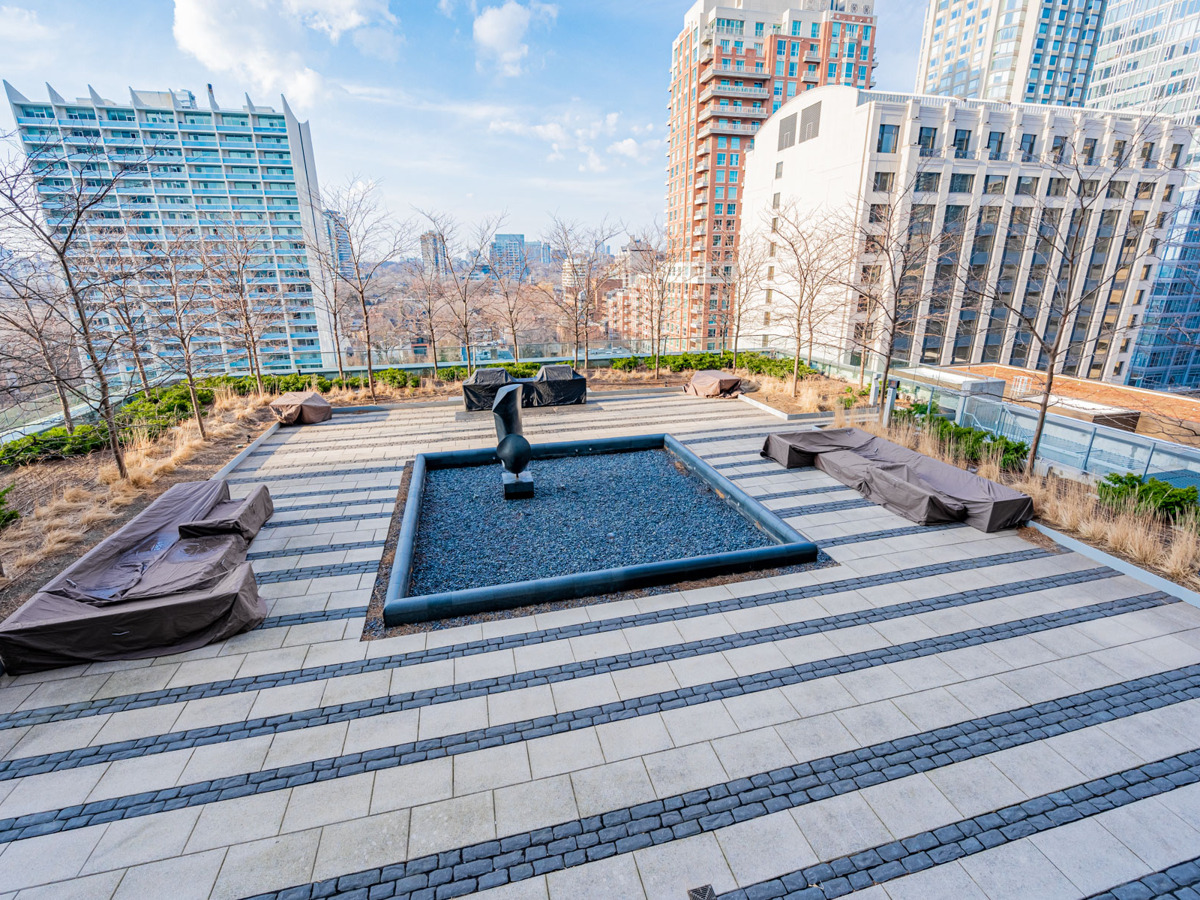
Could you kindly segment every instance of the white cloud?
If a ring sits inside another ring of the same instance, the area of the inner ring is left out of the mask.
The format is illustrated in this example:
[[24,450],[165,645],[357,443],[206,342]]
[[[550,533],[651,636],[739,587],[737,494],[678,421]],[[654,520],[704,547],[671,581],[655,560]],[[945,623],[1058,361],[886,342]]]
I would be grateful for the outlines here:
[[37,11],[16,6],[0,5],[0,59],[4,60],[6,65],[16,69],[28,67],[42,61],[48,61],[56,34],[53,29],[40,20]]
[[206,0],[176,0],[173,32],[177,46],[209,68],[251,83],[256,90],[269,92],[282,91],[298,106],[308,106],[325,90],[325,78],[307,62],[304,51],[310,38],[319,37],[332,44],[349,34],[359,51],[384,58],[394,57],[399,39],[393,28],[398,24],[384,0]]
[[488,64],[494,64],[502,76],[513,77],[521,74],[524,61],[529,53],[529,45],[524,41],[533,22],[551,22],[557,17],[557,6],[532,1],[526,6],[514,0],[508,0],[501,6],[484,8],[474,20],[473,33],[477,51],[477,65],[482,69]]
[[617,155],[626,157],[632,159],[638,159],[640,148],[638,142],[631,137],[612,144],[608,147],[608,152]]

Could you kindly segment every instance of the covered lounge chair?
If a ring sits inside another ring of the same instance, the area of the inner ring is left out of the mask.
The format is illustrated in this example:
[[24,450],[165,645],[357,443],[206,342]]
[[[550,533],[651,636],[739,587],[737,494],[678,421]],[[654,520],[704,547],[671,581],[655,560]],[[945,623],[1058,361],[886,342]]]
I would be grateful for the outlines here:
[[265,619],[266,609],[259,598],[253,572],[246,558],[248,543],[274,511],[267,488],[261,486],[243,500],[230,500],[228,484],[222,480],[174,485],[137,516],[58,575],[0,625],[0,660],[11,675],[88,662],[150,657],[194,649],[253,628]]
[[768,435],[760,455],[773,459],[788,468],[815,466],[882,506],[919,524],[962,520],[981,531],[990,532],[1019,525],[1034,516],[1032,500],[1023,493],[900,446],[854,427]]
[[523,396],[523,405],[529,407],[557,406],[562,405],[585,404],[587,396],[587,380],[569,365],[543,365],[532,382],[525,385]]

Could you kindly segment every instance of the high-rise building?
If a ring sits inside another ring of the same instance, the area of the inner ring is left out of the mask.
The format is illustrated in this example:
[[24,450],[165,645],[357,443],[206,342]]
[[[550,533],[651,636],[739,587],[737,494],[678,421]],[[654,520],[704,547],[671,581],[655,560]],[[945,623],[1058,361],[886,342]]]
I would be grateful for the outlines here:
[[[255,236],[253,300],[273,313],[259,345],[259,359],[264,370],[321,369],[324,354],[333,352],[333,330],[320,293],[324,288],[310,263],[308,248],[325,239],[326,226],[317,204],[318,188],[309,124],[297,120],[284,99],[282,111],[248,102],[239,109],[218,106],[210,85],[205,106],[189,91],[130,90],[127,102],[106,100],[89,87],[89,96],[68,101],[48,86],[49,100],[30,100],[7,82],[3,83],[24,150],[43,167],[48,188],[84,176],[84,167],[116,179],[116,188],[100,212],[106,234],[122,231],[132,253],[186,235],[209,234],[236,227]],[[239,340],[220,328],[203,350],[205,370],[246,371],[247,361]],[[142,286],[145,322],[154,322],[155,287],[147,281]],[[166,366],[173,349],[159,345],[152,329],[145,340]]]
[[326,245],[329,249],[332,264],[331,269],[349,278],[353,273],[352,250],[349,231],[344,217],[335,210],[325,209],[323,213],[323,223],[325,227]]
[[421,235],[419,240],[423,264],[428,271],[438,277],[449,273],[449,262],[445,240],[438,232],[430,231]]
[[1132,2],[1106,5],[1101,24],[1087,98],[1089,105],[1112,109],[1138,107],[1158,114],[1188,117],[1192,124],[1200,125],[1200,7],[1193,3],[1180,3],[1176,0],[1136,0]]
[[[1137,109],[1175,117],[1195,127],[1200,123],[1200,7],[1166,0],[1141,0],[1105,6],[1087,98],[1089,105],[1109,109]],[[1129,384],[1160,389],[1200,388],[1200,175],[1193,155],[1191,176],[1185,185],[1184,195],[1166,258],[1157,269],[1143,328],[1139,332],[1129,374]]]
[[550,242],[536,241],[528,241],[525,245],[526,257],[529,263],[532,265],[551,266],[552,262],[552,248]]
[[[775,236],[783,210],[799,210],[814,219],[853,214],[855,238],[847,244],[849,279],[833,279],[814,306],[816,356],[855,365],[862,350],[878,354],[896,321],[894,360],[899,364],[1005,364],[1044,371],[1051,361],[1065,374],[1123,383],[1128,377],[1134,344],[1146,318],[1154,265],[1180,198],[1191,129],[1169,118],[1027,104],[1013,104],[878,93],[830,87],[792,101],[765,124],[747,166],[744,201],[749,218],[743,239],[771,247],[765,284],[746,305],[761,317],[744,329],[771,342],[789,343],[796,337],[778,324],[790,320],[786,299],[797,295],[784,240]],[[1066,352],[1049,361],[1034,336],[1064,334]]]
[[672,47],[666,216],[672,256],[679,268],[678,288],[672,302],[671,347],[682,349],[717,349],[723,343],[732,302],[723,271],[735,264],[745,157],[762,122],[790,98],[823,84],[844,84],[865,88],[872,87],[875,61],[875,19],[871,0],[848,2],[844,0],[731,0],[697,0],[685,15],[684,24]]
[[496,234],[490,246],[489,259],[491,270],[501,276],[519,276],[528,270],[527,262],[525,236],[521,234]]
[[1083,106],[1096,49],[1104,0],[931,0],[926,7],[925,25],[914,90],[919,93],[977,99],[1073,106]]

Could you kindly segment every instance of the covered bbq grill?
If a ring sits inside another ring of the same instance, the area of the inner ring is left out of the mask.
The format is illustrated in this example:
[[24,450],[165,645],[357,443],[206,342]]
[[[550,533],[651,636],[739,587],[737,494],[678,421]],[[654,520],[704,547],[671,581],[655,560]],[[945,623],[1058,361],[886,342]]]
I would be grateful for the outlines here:
[[313,424],[329,420],[332,416],[332,406],[319,393],[311,392],[287,392],[270,403],[271,411],[282,425],[302,424]]
[[719,370],[703,370],[694,373],[689,383],[684,386],[684,391],[697,396],[707,398],[719,397],[724,398],[736,397],[741,391],[741,378]]

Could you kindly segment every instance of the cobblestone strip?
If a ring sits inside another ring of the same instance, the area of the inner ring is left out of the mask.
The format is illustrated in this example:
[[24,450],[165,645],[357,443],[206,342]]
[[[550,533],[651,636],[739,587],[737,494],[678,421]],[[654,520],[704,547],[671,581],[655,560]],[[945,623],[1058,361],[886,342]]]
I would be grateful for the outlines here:
[[1046,558],[1054,554],[1039,548],[964,560],[956,560],[773,592],[584,622],[543,630],[496,637],[407,654],[247,677],[11,712],[0,716],[0,729],[43,723],[260,689],[485,652],[708,615],[716,613],[908,581],[932,576]]
[[335,564],[298,568],[287,570],[273,571],[255,575],[256,582],[261,585],[293,581],[351,575],[373,574],[378,572],[379,560],[367,560]]
[[1172,900],[1194,900],[1200,896],[1200,858],[1194,858],[1176,864],[1162,870],[1122,884],[1103,892],[1091,895],[1087,900],[1160,900],[1160,898],[1172,898]]
[[[339,492],[335,486],[330,488],[306,491],[283,493],[272,493],[273,499],[285,499],[302,498],[316,496],[325,496]],[[399,491],[400,484],[352,488],[340,492],[341,494],[349,495],[379,491]]]
[[[783,767],[680,794],[494,840],[261,895],[259,900],[294,900],[331,897],[410,898],[450,897],[526,879],[556,870],[696,835],[972,758],[1191,699],[1200,695],[1200,668],[1195,666],[976,719],[839,754]],[[1052,794],[1049,806],[1041,797],[1029,801],[1025,814],[1002,811],[977,818],[988,824],[973,835],[999,833],[1000,842],[1014,839],[1044,815],[1063,822],[1099,811],[1102,804],[1081,805],[1105,795],[1116,805],[1125,795],[1102,789],[1083,791],[1073,788]],[[912,871],[934,864],[932,852],[970,836],[949,826],[874,850],[880,863],[911,858]],[[1167,777],[1170,789],[1191,780],[1169,778],[1184,769],[1153,763],[1099,781],[1136,799],[1159,778]],[[813,873],[832,880],[857,870],[839,862]],[[787,895],[745,892],[746,898]],[[1200,764],[1200,753],[1192,752],[1188,757]],[[954,851],[948,849],[936,852],[950,857]],[[965,845],[962,856],[975,845]]]
[[770,493],[753,496],[753,499],[760,501],[831,493],[842,491],[853,491],[853,489],[840,484],[838,485],[817,487]]
[[1200,750],[1190,750],[986,813],[836,859],[822,862],[774,879],[722,894],[719,900],[826,900],[960,859],[1114,809],[1200,782]]
[[821,548],[828,548],[870,541],[894,538],[940,531],[960,529],[970,527],[963,523],[956,522],[933,525],[918,525],[818,539],[813,541]]
[[[384,499],[372,499],[350,500],[339,498],[328,502],[297,505],[276,506],[274,512],[279,513],[317,510],[334,508],[363,506],[390,502]],[[306,519],[297,521],[308,521]]]
[[770,511],[780,518],[803,516],[831,512],[866,508],[876,506],[870,501],[857,496],[857,498],[844,500],[775,509]]
[[264,629],[279,627],[284,627],[366,617],[369,609],[366,605],[325,610],[317,610],[287,614],[266,618],[258,627]]
[[773,460],[764,459],[756,456],[754,458],[746,461],[734,462],[729,462],[711,466],[717,470],[726,470],[736,468],[766,467],[771,466],[778,468],[780,465]]
[[[1178,601],[1169,595],[1157,594],[1115,601],[909,643],[722,681],[668,691],[583,709],[434,738],[200,782],[0,820],[0,844],[114,820],[135,817],[276,790],[510,744],[691,705],[710,702],[937,653],[1031,634]],[[361,717],[355,709],[330,721],[344,721]],[[361,708],[371,709],[376,701],[362,701]],[[871,783],[887,780],[880,772]],[[472,696],[485,696],[489,691],[481,689]],[[420,693],[436,696],[438,688]]]
[[263,525],[262,529],[282,528],[291,526],[349,521],[362,521],[367,519],[392,518],[393,512],[364,513],[360,512],[326,516],[312,516],[294,520],[276,521],[268,521]]
[[[374,699],[367,710],[360,704],[340,704],[232,723],[219,728],[205,727],[32,757],[0,761],[0,781],[23,776],[194,746],[247,738],[282,730],[320,726],[340,719],[347,712],[357,712],[356,718],[366,718],[434,703],[448,702],[483,692],[496,693],[636,667],[884,621],[1046,589],[1086,583],[1118,574],[1110,569],[1101,568],[1074,573],[1070,579],[1039,579],[1003,585],[977,592],[958,593],[735,634],[550,667],[421,692],[396,694]],[[405,658],[406,665],[423,660]],[[366,608],[355,609],[362,616]]]
[[372,540],[331,544],[308,547],[286,548],[268,551],[257,551],[251,552],[246,556],[249,561],[300,556],[314,553],[365,549],[381,546],[386,542],[381,540]]
[[[783,434],[801,430],[799,426],[806,423],[797,422],[792,424],[791,427],[783,426],[768,430],[758,430],[734,434],[722,433],[723,432],[741,432],[742,428],[722,429],[709,429],[693,432],[697,434],[714,435],[709,437],[700,437],[693,439],[683,439],[688,445],[732,440],[756,438],[764,438],[773,434]],[[809,420],[815,422],[821,420]]]
[[[227,479],[229,483],[234,484],[284,481],[388,473],[403,472],[405,464],[396,465],[338,469],[327,469],[319,465],[311,465],[307,471],[296,473],[274,474],[268,473],[253,475],[249,477]],[[370,489],[383,489],[374,487]],[[258,470],[249,470],[253,472]]]

